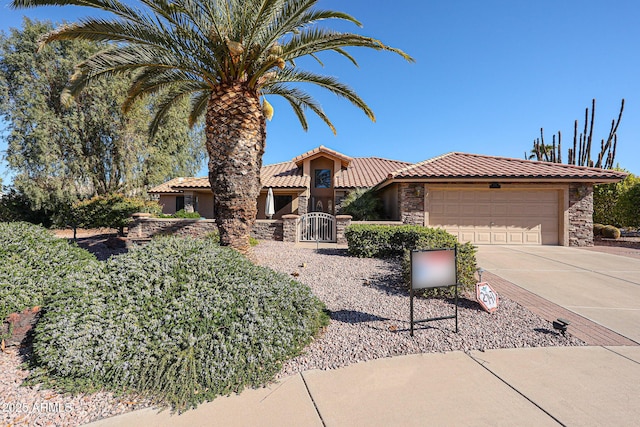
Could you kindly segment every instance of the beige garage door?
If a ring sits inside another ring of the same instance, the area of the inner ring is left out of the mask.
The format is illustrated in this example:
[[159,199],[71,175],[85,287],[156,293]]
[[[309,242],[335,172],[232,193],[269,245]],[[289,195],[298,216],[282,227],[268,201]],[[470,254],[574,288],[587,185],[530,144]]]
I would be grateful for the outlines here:
[[559,243],[558,228],[558,191],[520,191],[499,189],[501,190],[429,190],[427,198],[427,205],[430,226],[440,227],[457,236],[461,242],[471,242],[477,244],[545,244],[554,245]]

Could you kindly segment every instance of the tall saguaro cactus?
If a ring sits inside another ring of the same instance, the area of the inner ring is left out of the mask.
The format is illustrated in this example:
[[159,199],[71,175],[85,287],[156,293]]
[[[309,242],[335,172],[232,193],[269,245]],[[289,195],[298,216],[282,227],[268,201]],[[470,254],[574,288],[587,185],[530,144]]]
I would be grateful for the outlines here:
[[[595,117],[596,100],[592,99],[591,111],[587,106],[585,113],[584,127],[582,132],[578,134],[579,122],[575,119],[574,126],[573,147],[568,149],[568,164],[609,169],[613,168],[617,144],[617,132],[622,116],[625,102],[623,98],[617,120],[613,118],[608,138],[601,140],[599,153],[595,162],[592,160],[591,151],[592,153],[593,132]],[[543,128],[540,128],[540,138],[536,138],[533,143],[533,148],[530,154],[525,152],[525,158],[557,163],[562,163],[561,131],[557,133],[557,142],[554,134],[551,145],[545,144]]]

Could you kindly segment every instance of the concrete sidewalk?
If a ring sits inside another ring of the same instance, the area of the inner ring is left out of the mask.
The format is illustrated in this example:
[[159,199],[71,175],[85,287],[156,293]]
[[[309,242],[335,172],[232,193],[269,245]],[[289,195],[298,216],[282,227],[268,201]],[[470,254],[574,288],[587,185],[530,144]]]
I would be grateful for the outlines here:
[[553,246],[479,246],[477,257],[479,266],[531,292],[587,318],[639,343],[640,341],[640,260],[616,255],[573,248]]
[[469,353],[421,354],[374,360],[330,371],[311,370],[288,378],[267,388],[245,391],[238,395],[220,398],[180,415],[146,409],[92,423],[93,427],[138,426],[410,426],[439,425],[491,426],[600,425],[635,426],[640,418],[640,406],[636,403],[640,392],[640,347],[556,347],[498,350]]

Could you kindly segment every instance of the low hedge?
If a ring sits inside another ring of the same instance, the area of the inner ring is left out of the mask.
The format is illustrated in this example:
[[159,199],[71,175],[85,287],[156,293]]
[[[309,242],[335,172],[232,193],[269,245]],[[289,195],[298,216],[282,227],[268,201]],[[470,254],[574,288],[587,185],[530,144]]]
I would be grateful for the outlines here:
[[605,227],[605,225],[597,223],[594,223],[593,226],[593,232],[594,236],[602,236],[603,232],[603,230]]
[[469,288],[477,282],[475,278],[476,262],[475,256],[476,248],[470,243],[460,244],[455,236],[441,229],[408,225],[399,226],[367,225],[355,224],[348,226],[344,233],[348,243],[348,250],[351,255],[362,257],[382,257],[403,255],[403,276],[408,284],[410,279],[410,271],[409,250],[448,248],[457,247],[458,255],[458,282]]
[[287,276],[253,264],[234,250],[220,247],[210,239],[166,237],[152,240],[149,244],[109,260],[91,275],[78,274],[70,278],[45,307],[37,327],[34,342],[34,364],[31,381],[45,383],[67,391],[89,391],[99,388],[115,391],[134,391],[177,409],[187,408],[220,395],[238,391],[247,386],[261,386],[271,381],[280,368],[282,361],[297,355],[328,320],[321,303],[308,288]]
[[201,218],[201,217],[200,213],[196,212],[187,212],[183,209],[177,211],[173,214],[165,214],[159,213],[155,215],[155,217],[160,218],[176,218],[193,219],[197,219]]
[[91,254],[64,239],[57,238],[47,230],[40,226],[22,222],[14,223],[0,223],[0,321],[6,318],[8,314],[43,304],[46,298],[57,289],[60,284],[66,277],[79,271],[89,270],[98,263],[95,257]]
[[606,225],[602,230],[602,236],[606,238],[616,239],[620,238],[621,234],[621,230],[616,227],[612,225]]

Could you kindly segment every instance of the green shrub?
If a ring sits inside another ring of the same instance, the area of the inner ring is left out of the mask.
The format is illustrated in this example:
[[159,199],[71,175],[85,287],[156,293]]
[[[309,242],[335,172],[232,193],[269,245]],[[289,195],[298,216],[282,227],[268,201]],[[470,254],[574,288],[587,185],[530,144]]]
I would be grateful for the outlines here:
[[611,224],[618,227],[636,227],[640,226],[640,211],[638,208],[640,201],[640,177],[634,175],[630,173],[625,179],[616,183],[594,185],[593,202],[594,207],[593,218],[594,222],[605,224]]
[[602,236],[602,233],[605,226],[603,224],[595,223],[593,225],[593,232],[594,236]]
[[0,320],[5,319],[8,314],[43,304],[46,298],[57,289],[61,282],[69,275],[77,271],[84,271],[99,263],[92,254],[63,239],[56,238],[48,231],[42,227],[26,223],[0,223]]
[[131,215],[137,212],[145,212],[155,214],[159,213],[161,209],[157,202],[136,198],[126,197],[120,194],[112,194],[103,196],[96,196],[90,199],[77,202],[72,206],[69,215],[69,223],[81,228],[96,228],[105,227],[122,229],[129,224]]
[[457,238],[444,230],[418,226],[397,226],[363,225],[358,224],[347,227],[345,235],[348,242],[349,254],[360,257],[383,257],[403,254],[403,276],[408,284],[410,279],[410,269],[409,250],[448,248],[457,247],[458,251],[458,282],[468,287],[476,283],[474,275],[476,267],[475,248],[471,243],[459,244]]
[[374,195],[372,191],[368,189],[358,189],[351,191],[341,203],[340,214],[352,216],[353,220],[358,221],[376,220],[382,218],[383,206],[382,201]]
[[282,274],[253,264],[234,250],[218,246],[209,239],[194,239],[172,237],[153,240],[146,246],[132,249],[129,253],[110,259],[94,275],[74,275],[52,298],[36,328],[34,343],[35,366],[30,382],[42,381],[68,391],[87,391],[98,388],[114,391],[134,391],[179,409],[189,408],[214,397],[242,390],[246,386],[266,385],[280,369],[282,361],[297,355],[327,321],[322,304],[307,287]]
[[602,236],[606,238],[618,239],[619,238],[621,234],[620,230],[616,227],[611,225],[608,225],[603,228],[602,232]]
[[623,225],[627,227],[638,228],[640,227],[640,180],[633,185],[623,194],[619,198],[617,205],[618,210],[623,219]]
[[187,212],[183,209],[179,210],[173,214],[156,214],[155,216],[159,218],[176,218],[193,219],[197,219],[201,218],[201,215],[197,212]]

